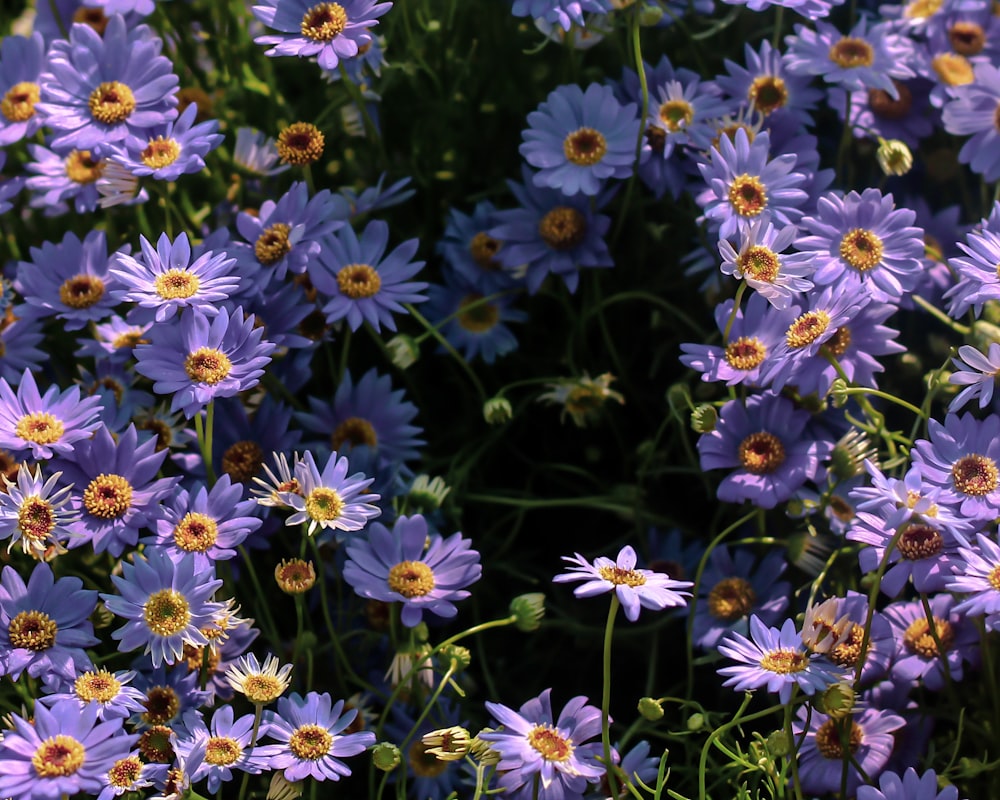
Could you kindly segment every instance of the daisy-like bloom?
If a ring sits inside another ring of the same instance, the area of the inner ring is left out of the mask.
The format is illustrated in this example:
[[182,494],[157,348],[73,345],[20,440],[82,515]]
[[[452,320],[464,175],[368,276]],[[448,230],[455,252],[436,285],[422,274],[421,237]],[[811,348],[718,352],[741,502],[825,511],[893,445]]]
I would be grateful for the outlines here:
[[447,227],[437,248],[448,264],[470,287],[484,295],[491,295],[511,288],[518,283],[511,273],[504,271],[497,255],[504,245],[502,241],[486,233],[496,225],[496,209],[490,201],[479,201],[470,216],[455,209],[449,210]]
[[322,190],[310,199],[305,182],[297,182],[276,202],[270,200],[263,202],[257,215],[241,212],[236,223],[239,233],[253,245],[254,256],[259,265],[268,269],[275,280],[282,280],[288,271],[299,274],[306,270],[307,264],[318,257],[322,248],[320,240],[342,226],[343,222],[337,218],[334,202],[329,190]]
[[956,599],[949,594],[938,594],[929,599],[936,636],[931,633],[929,621],[921,602],[897,602],[884,609],[883,614],[892,627],[896,645],[896,653],[892,663],[890,677],[893,681],[902,682],[912,686],[919,678],[930,691],[941,691],[946,681],[942,662],[947,660],[951,681],[961,681],[964,673],[963,662],[978,662],[978,630],[966,616],[955,612]]
[[722,136],[707,162],[699,162],[698,167],[708,188],[696,197],[712,232],[723,238],[730,238],[765,213],[774,224],[783,226],[796,223],[802,214],[801,208],[809,198],[802,188],[807,176],[794,170],[798,157],[792,152],[770,159],[769,154],[771,143],[766,131],[756,135],[751,142],[745,129],[740,127],[733,138]]
[[411,628],[420,623],[424,610],[447,619],[458,614],[453,601],[465,599],[471,594],[464,589],[481,578],[480,554],[469,547],[471,541],[458,533],[446,538],[433,537],[428,542],[428,527],[423,515],[399,516],[391,531],[379,523],[372,523],[366,539],[357,538],[348,542],[343,577],[359,596],[369,599],[402,603],[401,622]]
[[269,56],[281,56],[316,57],[320,67],[326,70],[336,69],[341,60],[356,56],[360,48],[372,41],[370,29],[376,25],[378,19],[392,7],[392,3],[373,0],[349,0],[314,3],[310,0],[264,0],[264,4],[252,6],[252,10],[257,19],[280,33],[255,37],[256,44],[273,45],[265,54]]
[[296,693],[279,699],[277,713],[267,715],[268,735],[282,744],[273,747],[269,764],[271,769],[284,771],[286,780],[297,781],[309,777],[319,781],[340,779],[351,774],[351,770],[341,759],[359,754],[375,743],[375,733],[370,731],[346,733],[358,714],[357,708],[344,712],[345,702],[341,700],[334,704],[328,693],[309,692],[304,698]]
[[565,31],[569,31],[574,24],[583,27],[585,22],[584,14],[605,14],[612,10],[608,0],[512,0],[512,14],[516,17],[529,17],[559,26]]
[[601,780],[606,770],[597,760],[602,751],[600,742],[587,744],[587,740],[601,734],[601,710],[588,704],[585,696],[574,697],[565,705],[557,719],[553,713],[550,699],[551,689],[546,689],[537,697],[526,702],[516,711],[504,705],[488,702],[485,707],[503,729],[481,733],[478,737],[500,755],[498,784],[505,790],[504,794],[519,799],[530,798],[536,777],[540,785],[538,796],[546,800],[581,796],[589,783]]
[[899,96],[893,78],[903,80],[914,77],[916,73],[910,65],[913,60],[913,45],[902,35],[894,32],[888,23],[869,25],[868,18],[863,15],[846,36],[830,23],[817,22],[814,30],[802,25],[795,25],[795,35],[786,37],[788,48],[786,65],[791,73],[799,75],[820,75],[827,82],[851,91],[882,89],[894,100]]
[[55,580],[52,570],[47,563],[39,562],[33,568],[27,584],[11,566],[5,566],[0,577],[0,669],[14,681],[25,671],[32,677],[43,677],[46,683],[74,680],[76,676],[90,667],[90,660],[84,649],[100,642],[93,634],[93,627],[88,618],[96,606],[97,592],[83,589],[83,582],[77,577],[66,577]]
[[1000,366],[1000,344],[991,341],[987,355],[970,345],[963,345],[958,349],[959,358],[952,359],[954,365],[959,371],[952,373],[948,381],[953,384],[966,387],[951,400],[948,408],[949,412],[956,412],[971,400],[978,398],[979,409],[984,409],[992,403]]
[[67,700],[76,703],[80,710],[92,703],[97,704],[99,720],[108,720],[118,718],[125,719],[142,710],[145,696],[142,691],[130,685],[137,673],[130,671],[119,671],[113,673],[104,668],[90,669],[78,675],[69,687],[58,693],[44,696],[38,699],[50,707]]
[[111,612],[127,620],[126,624],[112,633],[112,638],[120,641],[119,650],[127,652],[143,647],[155,668],[164,662],[171,664],[183,659],[185,645],[200,647],[208,644],[208,639],[202,629],[216,630],[215,618],[222,605],[208,600],[222,584],[221,579],[214,579],[214,571],[197,570],[194,556],[186,555],[174,561],[163,551],[154,548],[122,565],[122,576],[112,575],[112,580],[120,594],[101,593],[101,598]]
[[237,308],[232,313],[222,310],[211,320],[197,309],[189,309],[174,324],[157,326],[151,331],[151,344],[137,345],[135,352],[137,360],[136,371],[154,380],[153,392],[172,395],[171,412],[181,410],[190,419],[216,397],[230,397],[257,385],[275,348],[273,343],[262,339],[263,329],[256,328],[254,316],[244,317],[242,308]]
[[278,699],[287,689],[290,684],[291,664],[281,666],[278,658],[272,654],[267,655],[262,665],[252,652],[242,657],[225,671],[225,678],[234,690],[242,694],[252,703],[259,705],[266,705]]
[[129,314],[130,321],[141,324],[151,321],[162,322],[171,318],[182,309],[188,307],[196,308],[207,316],[216,316],[219,304],[237,291],[241,278],[231,271],[236,261],[224,252],[205,251],[192,260],[192,251],[187,234],[183,232],[172,242],[165,232],[160,236],[155,246],[140,234],[141,258],[118,252],[112,258],[111,274],[117,281],[119,287],[113,293],[116,300],[136,303],[142,311]]
[[276,145],[282,163],[304,166],[315,162],[322,156],[325,145],[325,138],[322,132],[312,123],[302,122],[296,122],[282,129],[279,133]]
[[831,442],[816,440],[805,430],[810,418],[809,412],[797,408],[786,398],[771,394],[749,397],[745,405],[739,400],[728,401],[720,411],[716,428],[700,438],[697,445],[702,469],[734,469],[721,483],[718,490],[718,499],[737,503],[748,500],[755,505],[768,509],[790,498],[806,481],[819,479],[823,472],[822,463],[834,450]]
[[801,744],[798,751],[799,775],[803,791],[811,795],[820,795],[840,790],[846,763],[847,792],[853,794],[865,779],[858,770],[859,766],[867,778],[877,775],[887,764],[895,743],[893,732],[905,726],[907,721],[892,712],[873,708],[862,708],[838,720],[804,706],[799,709],[798,718],[792,725],[794,735]]
[[810,257],[804,254],[780,254],[795,242],[799,230],[794,224],[777,229],[766,215],[754,219],[750,225],[737,231],[740,246],[736,248],[727,238],[719,241],[719,251],[723,261],[720,268],[723,273],[741,279],[778,309],[784,309],[788,307],[794,294],[807,292],[814,287],[809,277],[816,269]]
[[89,335],[79,338],[80,349],[74,354],[78,358],[90,357],[100,361],[107,361],[114,364],[124,364],[132,360],[134,347],[141,343],[148,343],[147,333],[152,324],[139,325],[131,324],[118,315],[113,315],[104,323],[95,325]]
[[[930,135],[935,129],[934,121],[929,113],[929,94],[924,81],[904,81],[894,80],[897,95],[895,99],[882,89],[872,89],[848,93],[840,88],[831,88],[828,92],[828,105],[836,110],[843,123],[846,112],[855,138],[875,140],[883,139],[902,143],[907,146],[917,149],[920,140]],[[907,161],[901,152],[899,158],[898,174],[906,174],[912,165],[912,154]],[[887,160],[887,164],[893,167],[893,160]],[[883,171],[891,172],[883,166]]]
[[241,127],[236,129],[236,141],[234,146],[233,159],[234,163],[253,175],[260,177],[266,177],[275,175],[290,169],[290,165],[277,165],[280,158],[274,140],[261,131],[247,127]]
[[66,330],[78,330],[91,322],[101,321],[110,315],[117,302],[111,291],[114,283],[109,276],[109,261],[105,232],[94,230],[82,241],[72,232],[66,234],[59,244],[44,242],[40,248],[30,248],[31,262],[18,262],[15,286],[28,305],[28,313],[40,317],[55,316],[63,321]]
[[58,133],[51,146],[93,149],[124,140],[129,134],[140,135],[144,130],[175,118],[178,77],[171,72],[171,61],[161,54],[162,42],[143,24],[128,31],[123,17],[116,15],[110,18],[103,37],[86,25],[74,25],[70,30],[68,39],[59,39],[52,44],[46,69],[39,78],[42,102],[37,105],[38,111],[45,115],[45,124]]
[[74,386],[61,393],[56,385],[49,387],[44,394],[40,394],[32,372],[26,370],[15,394],[6,380],[0,377],[0,448],[16,454],[29,452],[34,459],[42,460],[52,458],[54,454],[64,455],[73,451],[76,442],[89,438],[99,425],[101,398],[94,396],[81,398],[80,387]]
[[780,702],[788,704],[794,687],[798,686],[807,696],[822,691],[838,679],[832,666],[824,657],[806,651],[793,619],[786,619],[781,629],[769,628],[754,615],[749,620],[750,638],[731,631],[717,647],[721,654],[740,663],[736,665],[719,668],[718,674],[728,677],[723,686],[732,686],[736,692],[762,688],[779,695]]
[[596,196],[608,178],[626,178],[631,174],[635,155],[635,145],[639,130],[636,105],[620,105],[611,87],[593,82],[585,91],[576,85],[561,86],[554,90],[536,111],[529,113],[527,120],[530,127],[523,132],[523,142],[518,151],[530,165],[539,169],[533,176],[534,185],[556,189],[569,196],[581,193],[590,196]]
[[546,384],[548,391],[538,396],[537,401],[561,407],[560,422],[564,422],[568,414],[577,427],[583,427],[599,418],[600,412],[605,404],[612,400],[623,405],[625,400],[622,394],[610,388],[616,378],[609,372],[592,379],[586,371],[582,376],[564,378],[555,383]]
[[111,800],[130,792],[139,792],[143,789],[154,785],[154,777],[158,778],[160,774],[166,775],[167,765],[144,763],[137,751],[114,761],[103,777],[103,787],[95,800]]
[[939,502],[957,507],[963,517],[983,521],[991,520],[1000,515],[1000,418],[992,415],[981,421],[968,414],[960,416],[948,413],[943,424],[931,419],[928,424],[930,440],[917,440],[914,445],[913,461],[920,466],[922,475],[928,484],[945,488],[947,492],[940,495]]
[[7,36],[0,43],[0,147],[6,147],[26,138],[32,137],[43,124],[43,115],[35,108],[40,99],[39,76],[43,68],[45,57],[45,45],[42,35],[36,32],[30,38],[14,35]]
[[[802,640],[813,653],[821,653],[845,674],[845,678],[852,679],[860,658],[868,607],[867,596],[849,590],[846,597],[829,599],[807,610],[802,632]],[[895,651],[896,645],[892,629],[880,612],[876,611],[872,616],[869,639],[861,675],[861,686],[872,685],[886,676]]]
[[191,492],[180,490],[169,503],[161,507],[161,515],[155,522],[156,535],[143,540],[148,543],[160,547],[177,556],[189,553],[194,555],[198,569],[206,568],[215,561],[233,559],[236,555],[236,549],[250,534],[261,526],[262,520],[252,514],[257,504],[253,499],[243,500],[243,485],[232,482],[228,474],[223,473],[211,489],[199,483]]
[[288,457],[284,453],[272,452],[272,457],[275,467],[273,471],[265,462],[261,461],[261,466],[268,480],[255,476],[251,479],[260,488],[251,488],[251,494],[259,505],[277,508],[290,508],[283,498],[288,492],[301,492],[298,482],[293,473],[294,467],[300,460],[298,452],[294,454],[290,465]]
[[213,714],[210,727],[206,725],[199,710],[191,710],[185,714],[182,723],[184,734],[178,736],[174,746],[175,752],[182,759],[190,756],[195,749],[204,749],[204,756],[199,765],[190,771],[190,778],[193,783],[206,778],[209,792],[214,793],[220,790],[223,783],[232,781],[236,770],[254,775],[260,774],[268,765],[270,747],[251,746],[251,739],[254,735],[254,714],[247,714],[235,720],[233,706],[226,704],[219,707]]
[[427,283],[409,280],[424,266],[424,261],[411,261],[420,243],[415,238],[405,242],[386,255],[389,233],[388,225],[380,220],[371,220],[359,238],[351,226],[346,226],[325,241],[318,259],[309,266],[309,278],[321,295],[331,299],[322,307],[328,323],[334,323],[345,318],[352,332],[367,322],[380,332],[382,324],[393,331],[397,329],[392,313],[407,313],[401,303],[421,303],[428,298],[421,292],[427,288]]
[[32,194],[30,205],[49,216],[65,213],[68,209],[67,204],[72,200],[72,208],[79,214],[92,212],[97,208],[100,197],[95,183],[102,176],[106,162],[91,150],[72,149],[55,151],[34,143],[27,145],[32,159],[26,164],[25,170],[33,175],[27,178],[25,185]]
[[949,314],[955,318],[962,316],[971,308],[977,317],[981,315],[984,304],[988,301],[1000,299],[1000,276],[996,266],[1000,260],[1000,220],[994,221],[996,215],[995,211],[989,218],[982,220],[980,229],[967,235],[964,242],[958,242],[957,246],[965,253],[965,257],[950,258],[948,263],[957,275],[958,281],[944,294],[944,299],[950,300]]
[[200,172],[205,166],[204,157],[222,143],[224,136],[218,132],[219,124],[217,120],[209,120],[195,125],[198,108],[193,102],[180,115],[177,119],[155,127],[148,128],[139,135],[132,133],[123,141],[109,149],[109,157],[134,175],[142,177],[149,176],[157,180],[174,181],[182,175]]
[[33,720],[29,721],[16,714],[12,715],[13,729],[5,732],[0,744],[0,758],[5,766],[0,776],[0,793],[15,800],[56,800],[83,792],[94,796],[104,787],[104,778],[118,759],[126,757],[138,736],[123,733],[121,717],[99,723],[97,705],[93,703],[81,708],[72,700],[54,704],[51,709],[40,703],[35,706]]
[[8,554],[19,541],[23,552],[40,559],[49,547],[55,545],[58,550],[72,534],[68,526],[78,518],[78,514],[66,507],[70,500],[71,486],[55,489],[63,473],[56,472],[43,482],[41,466],[37,466],[33,475],[29,465],[21,464],[17,472],[16,482],[7,479],[6,475],[0,474],[6,486],[6,490],[0,493],[0,538],[10,538]]
[[610,228],[610,217],[596,213],[611,197],[607,194],[599,195],[596,202],[583,195],[568,197],[557,190],[538,187],[531,179],[531,171],[523,166],[523,184],[508,181],[508,186],[520,204],[520,208],[496,212],[497,225],[487,231],[488,235],[505,243],[496,256],[505,269],[512,271],[526,268],[525,278],[528,291],[533,294],[537,292],[548,275],[553,273],[561,277],[570,291],[574,293],[579,283],[579,271],[583,268],[606,268],[614,265],[604,237]]
[[140,187],[139,178],[123,166],[115,161],[108,159],[103,172],[96,182],[96,187],[100,198],[97,203],[103,209],[119,205],[131,206],[141,204],[148,200],[148,194],[145,189]]
[[431,322],[437,324],[442,334],[470,361],[479,356],[490,365],[498,357],[516,350],[519,341],[505,323],[527,321],[527,313],[510,307],[514,298],[509,295],[489,300],[476,290],[470,288],[463,279],[449,276],[446,272],[446,286],[430,286],[428,305],[425,312]]
[[615,561],[606,557],[598,557],[591,563],[578,553],[571,557],[563,556],[562,559],[572,565],[566,571],[554,577],[553,581],[559,583],[586,581],[573,590],[576,597],[591,597],[613,591],[624,608],[626,618],[633,622],[637,621],[641,607],[658,611],[670,607],[684,606],[691,595],[687,590],[693,586],[693,582],[672,580],[665,574],[646,569],[636,569],[636,554],[634,549],[627,545],[621,549]]
[[3,354],[0,364],[0,376],[13,386],[17,386],[25,370],[32,372],[41,372],[43,364],[49,359],[49,355],[37,347],[45,340],[42,322],[33,318],[20,319],[15,316],[12,306],[7,306],[6,310],[0,312],[0,350]]
[[942,119],[945,130],[956,135],[971,135],[959,152],[959,161],[967,165],[989,183],[1000,179],[1000,158],[997,154],[1000,132],[997,122],[1000,117],[1000,68],[988,63],[980,63],[974,67],[975,80],[965,85],[952,87],[950,91],[952,98],[942,109]]
[[831,285],[851,291],[859,285],[878,302],[897,301],[913,290],[922,270],[921,259],[924,253],[923,231],[912,226],[916,214],[910,209],[896,207],[891,194],[883,196],[877,189],[868,188],[860,195],[853,191],[842,197],[836,193],[828,193],[819,199],[816,214],[805,217],[801,223],[807,234],[796,241],[795,247],[816,266],[814,281],[820,285]]
[[959,790],[955,785],[949,785],[939,790],[937,776],[934,770],[928,770],[919,776],[914,768],[908,767],[901,778],[896,772],[885,771],[879,777],[879,786],[862,785],[857,788],[857,800],[959,800]]
[[302,459],[296,462],[294,469],[295,490],[283,492],[282,500],[294,510],[286,521],[287,525],[308,524],[307,532],[312,535],[318,527],[324,530],[352,532],[362,530],[370,521],[381,514],[381,510],[371,503],[380,499],[379,494],[363,493],[375,481],[359,471],[349,476],[350,464],[346,457],[332,453],[321,472],[310,450],[306,451]]
[[[967,596],[954,608],[955,612],[973,616],[996,615],[1000,610],[1000,545],[984,533],[977,533],[975,546],[970,545],[959,548],[951,565],[953,574],[949,579],[945,588],[949,591]],[[990,630],[995,627],[991,623]],[[993,619],[987,622],[997,621]]]

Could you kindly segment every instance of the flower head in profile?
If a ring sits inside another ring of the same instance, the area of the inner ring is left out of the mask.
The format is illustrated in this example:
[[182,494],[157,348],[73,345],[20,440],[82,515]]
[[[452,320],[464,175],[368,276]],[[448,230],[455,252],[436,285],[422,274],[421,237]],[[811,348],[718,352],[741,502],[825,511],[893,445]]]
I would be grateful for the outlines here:
[[226,680],[234,690],[244,695],[251,703],[262,705],[272,702],[281,696],[290,685],[291,663],[281,666],[278,658],[272,654],[267,655],[262,665],[254,654],[250,653],[239,658],[237,662],[231,665],[225,674]]
[[269,752],[266,746],[252,746],[251,741],[254,736],[254,715],[250,713],[236,719],[233,706],[224,704],[219,706],[213,715],[210,724],[206,724],[198,710],[190,710],[185,714],[181,724],[185,735],[176,737],[174,750],[181,759],[189,758],[195,751],[204,751],[204,757],[196,767],[189,767],[191,782],[197,782],[206,778],[209,792],[213,794],[221,790],[222,784],[233,780],[235,770],[251,774],[259,774],[267,767]]
[[624,396],[610,387],[615,378],[611,373],[605,373],[593,379],[585,371],[581,377],[562,379],[558,384],[547,384],[549,391],[539,396],[537,401],[563,406],[559,420],[564,421],[567,413],[578,427],[584,427],[598,418],[598,413],[605,403],[612,400],[620,404],[625,404]]
[[74,511],[66,507],[70,500],[71,486],[56,488],[63,473],[57,472],[43,480],[41,466],[37,466],[33,472],[28,465],[22,463],[18,469],[16,482],[7,479],[6,475],[0,474],[6,486],[6,491],[0,493],[0,538],[10,538],[8,553],[19,543],[24,553],[40,558],[51,545],[61,546],[71,535],[70,525],[78,516]]
[[354,539],[347,544],[347,560],[342,575],[360,597],[387,602],[403,602],[401,621],[409,628],[420,623],[424,610],[445,618],[453,617],[458,613],[454,602],[469,597],[466,587],[481,578],[480,554],[469,547],[471,541],[458,533],[446,538],[432,537],[428,545],[428,527],[423,515],[400,516],[391,531],[379,522],[370,526],[367,539]]
[[986,409],[992,402],[1000,369],[1000,343],[990,342],[987,354],[970,345],[961,345],[958,350],[958,358],[952,358],[953,363],[957,369],[949,378],[949,383],[965,387],[950,402],[948,410],[952,412],[958,411],[971,400],[978,399],[979,409]]
[[0,147],[5,147],[16,143],[23,139],[32,137],[43,124],[43,115],[35,109],[40,99],[39,77],[45,61],[45,44],[41,33],[35,32],[30,38],[18,35],[7,35],[0,43]]
[[997,155],[997,147],[1000,141],[995,119],[1000,107],[1000,69],[993,63],[981,63],[974,66],[974,80],[964,85],[955,86],[950,89],[951,100],[942,109],[942,119],[945,130],[955,135],[971,135],[959,152],[959,162],[966,164],[987,182],[993,182],[1000,178],[1000,159]]
[[313,535],[317,527],[326,530],[351,532],[363,529],[369,521],[380,515],[381,510],[371,503],[380,499],[378,494],[364,493],[374,480],[359,472],[349,475],[350,465],[346,457],[332,453],[321,472],[310,450],[306,452],[302,459],[296,462],[294,469],[295,489],[281,493],[281,499],[294,510],[286,521],[287,525],[308,524],[308,534]]
[[646,569],[636,569],[636,554],[632,546],[624,546],[615,560],[605,557],[598,557],[591,563],[578,553],[571,557],[564,556],[563,560],[572,565],[565,572],[554,577],[552,581],[560,583],[579,581],[586,581],[573,590],[576,597],[590,597],[613,591],[624,608],[626,618],[635,623],[642,607],[657,610],[684,605],[691,592],[685,591],[693,586],[692,582],[672,580],[667,574]]
[[241,127],[236,129],[236,141],[234,146],[233,159],[236,164],[248,172],[258,177],[272,176],[288,170],[292,165],[278,164],[280,157],[274,140],[261,131],[247,127]]

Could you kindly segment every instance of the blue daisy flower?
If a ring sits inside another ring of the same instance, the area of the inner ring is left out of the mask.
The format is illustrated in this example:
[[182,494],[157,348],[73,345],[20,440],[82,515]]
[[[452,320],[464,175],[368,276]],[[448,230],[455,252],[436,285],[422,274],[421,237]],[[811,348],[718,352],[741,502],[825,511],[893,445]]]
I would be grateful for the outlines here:
[[219,124],[215,119],[194,125],[198,110],[197,104],[191,103],[176,120],[145,130],[142,135],[131,134],[121,143],[109,148],[108,156],[137,176],[150,176],[157,180],[174,181],[182,175],[201,171],[205,165],[204,156],[220,145],[224,137],[218,132]]
[[585,25],[584,13],[605,14],[611,11],[609,0],[512,0],[512,14],[516,17],[529,17],[542,20],[559,26],[567,32],[573,24],[581,26]]
[[183,734],[177,737],[175,751],[182,759],[190,756],[196,748],[204,748],[204,756],[197,768],[191,772],[191,782],[197,782],[206,778],[208,791],[212,793],[220,792],[223,784],[234,779],[234,771],[258,775],[269,767],[269,751],[273,749],[266,746],[251,746],[251,740],[257,738],[253,714],[247,714],[236,719],[232,705],[222,705],[213,712],[210,726],[206,724],[200,712],[196,710],[187,711],[182,720]]
[[497,257],[503,246],[503,242],[489,235],[488,231],[496,225],[496,208],[490,201],[479,201],[470,216],[455,209],[449,209],[447,226],[437,248],[448,264],[468,285],[484,295],[490,295],[511,288],[518,283],[515,277],[503,269]]
[[37,347],[45,338],[41,319],[19,318],[13,307],[8,307],[8,313],[0,314],[0,351],[4,356],[0,360],[0,376],[12,386],[18,385],[24,371],[39,372],[43,364],[49,359],[49,355]]
[[375,480],[359,472],[349,475],[350,465],[348,459],[334,452],[330,455],[324,468],[320,470],[311,452],[307,451],[294,467],[294,479],[297,491],[288,491],[278,494],[284,503],[292,508],[293,512],[286,521],[286,525],[308,524],[307,531],[311,536],[317,529],[350,532],[359,531],[380,514],[379,508],[371,503],[379,500],[379,495],[364,492]]
[[572,196],[580,192],[589,196],[597,196],[607,178],[627,178],[632,172],[639,126],[636,104],[620,105],[611,87],[594,83],[584,91],[577,85],[560,86],[552,92],[536,111],[529,113],[527,120],[530,127],[523,132],[524,141],[518,150],[530,165],[539,169],[532,178],[536,186],[558,189],[565,195]]
[[977,317],[981,315],[985,303],[992,300],[1000,300],[1000,277],[996,266],[1000,261],[1000,219],[996,219],[996,211],[1000,204],[994,204],[994,212],[988,219],[982,220],[980,229],[967,235],[964,242],[956,242],[966,256],[949,259],[948,263],[957,275],[957,283],[944,294],[944,299],[950,301],[949,312],[952,317],[960,317],[971,308]]
[[930,769],[919,775],[913,767],[908,767],[901,778],[896,772],[883,772],[879,777],[878,786],[862,785],[857,788],[857,800],[959,800],[959,790],[955,785],[949,785],[939,789],[939,779],[934,770]]
[[148,343],[147,334],[153,323],[139,325],[131,323],[119,315],[111,315],[105,322],[95,325],[88,336],[77,339],[80,347],[74,355],[78,358],[94,358],[96,362],[105,361],[110,363],[124,365],[132,360],[134,347],[139,344]]
[[236,139],[233,152],[233,159],[234,163],[253,175],[260,177],[267,177],[282,173],[290,169],[291,165],[278,164],[280,157],[274,140],[265,133],[249,127],[239,127],[236,131]]
[[518,345],[517,339],[506,323],[527,321],[527,313],[510,307],[514,299],[511,295],[490,299],[464,285],[464,281],[454,279],[441,286],[431,286],[426,314],[429,320],[436,325],[444,337],[470,361],[480,355],[487,364],[492,364],[498,356],[503,356],[515,350]]
[[1000,179],[1000,133],[996,128],[995,118],[1000,108],[1000,68],[992,64],[985,63],[974,66],[974,82],[950,88],[952,99],[942,109],[942,119],[945,130],[958,136],[971,136],[963,145],[959,153],[959,161],[970,166],[973,172],[981,175],[986,182],[993,182]]
[[67,149],[53,150],[34,143],[27,145],[32,160],[25,165],[25,170],[33,175],[25,180],[25,186],[32,194],[30,207],[41,210],[47,217],[67,213],[68,203],[72,202],[72,208],[79,214],[89,213],[97,208],[100,197],[96,183],[103,174],[106,162],[91,150],[83,149]]
[[35,108],[40,99],[39,77],[45,61],[45,45],[41,33],[35,32],[30,38],[16,35],[7,36],[0,43],[0,147],[5,147],[32,136],[40,129],[44,122],[43,115]]
[[97,707],[99,720],[125,719],[143,709],[144,693],[130,684],[136,676],[136,672],[123,670],[112,673],[105,668],[93,668],[81,673],[64,689],[56,693],[43,696],[38,700],[51,708],[59,702],[68,701],[74,702],[80,710],[93,702]]
[[828,105],[836,111],[842,122],[847,111],[855,138],[876,140],[880,137],[887,140],[900,140],[916,150],[920,140],[929,136],[935,129],[935,123],[930,114],[929,92],[924,81],[906,81],[894,80],[897,98],[893,99],[885,90],[877,89],[850,92],[849,103],[846,90],[834,87],[828,91]]

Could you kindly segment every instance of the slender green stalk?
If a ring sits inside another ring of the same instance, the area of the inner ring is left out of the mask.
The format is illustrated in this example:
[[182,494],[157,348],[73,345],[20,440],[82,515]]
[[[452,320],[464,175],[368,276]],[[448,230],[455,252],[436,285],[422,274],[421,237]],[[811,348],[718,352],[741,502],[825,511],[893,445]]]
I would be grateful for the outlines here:
[[[256,743],[262,718],[263,704],[259,703],[255,703],[254,723],[248,749],[252,749]],[[242,778],[239,794],[239,800],[244,800],[248,784],[250,773],[245,771]]]
[[610,706],[611,684],[611,658],[614,624],[620,604],[617,594],[613,592],[604,634],[603,664],[602,715],[601,721],[605,766],[611,797],[616,799],[619,795],[615,767],[612,757],[612,749],[610,737]]

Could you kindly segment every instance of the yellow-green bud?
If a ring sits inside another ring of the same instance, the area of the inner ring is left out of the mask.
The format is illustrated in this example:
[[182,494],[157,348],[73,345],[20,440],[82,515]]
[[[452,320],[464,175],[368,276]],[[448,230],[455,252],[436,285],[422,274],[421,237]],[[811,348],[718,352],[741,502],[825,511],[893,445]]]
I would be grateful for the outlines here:
[[408,500],[419,508],[422,513],[427,514],[432,512],[441,507],[445,499],[450,492],[450,488],[439,475],[432,478],[424,473],[415,478],[408,494]]
[[695,432],[703,434],[712,432],[715,428],[718,418],[718,413],[714,406],[707,404],[701,404],[691,412],[691,427]]
[[481,739],[480,734],[492,732],[494,729],[484,727],[470,743],[470,753],[475,758],[484,766],[492,766],[498,764],[501,759],[500,754],[492,748],[490,743]]
[[819,704],[822,711],[834,720],[839,720],[849,716],[854,708],[856,696],[851,685],[847,683],[835,683],[826,689],[821,695]]
[[492,425],[499,425],[507,422],[513,417],[513,410],[510,401],[500,395],[487,400],[483,407],[483,414],[486,422]]
[[432,731],[424,735],[421,740],[426,749],[426,753],[433,755],[440,761],[456,761],[461,759],[470,752],[471,742],[469,731],[459,726],[454,726],[449,728]]
[[849,399],[849,395],[847,391],[850,388],[845,380],[838,377],[831,384],[829,391],[831,403],[835,408],[841,408],[845,406]]
[[909,172],[913,164],[913,156],[908,146],[900,140],[885,140],[879,137],[879,144],[876,153],[877,160],[883,172],[887,175],[903,176]]
[[397,368],[404,370],[410,367],[418,360],[420,352],[419,346],[413,338],[404,334],[399,334],[390,339],[386,344],[386,348],[392,362]]
[[303,793],[303,781],[288,781],[284,776],[282,770],[278,770],[272,773],[266,800],[297,800]]
[[696,712],[689,717],[686,723],[687,730],[694,732],[702,729],[705,724],[705,719],[703,714]]
[[640,26],[649,27],[657,25],[662,19],[664,15],[663,9],[654,4],[650,3],[643,6],[638,12],[639,16],[638,19]]
[[471,663],[471,653],[468,648],[457,645],[451,645],[441,648],[439,654],[442,662],[449,665],[453,663],[455,672],[460,672],[465,670]]
[[690,390],[686,384],[681,383],[677,383],[670,386],[666,394],[666,399],[669,405],[673,408],[684,408],[691,405],[691,395]]
[[374,766],[378,769],[385,772],[390,772],[400,765],[401,761],[401,756],[399,748],[396,745],[389,742],[382,742],[375,745],[372,749],[372,757]]
[[663,708],[660,700],[650,697],[641,697],[638,703],[638,711],[644,719],[655,722],[663,718],[664,714]]
[[783,757],[789,754],[791,750],[789,738],[784,730],[776,730],[769,735],[766,740],[767,748],[769,752],[778,757]]
[[545,612],[544,604],[546,596],[542,593],[528,593],[515,597],[511,602],[509,608],[510,614],[516,617],[515,626],[523,632],[535,632],[540,626],[540,622]]

